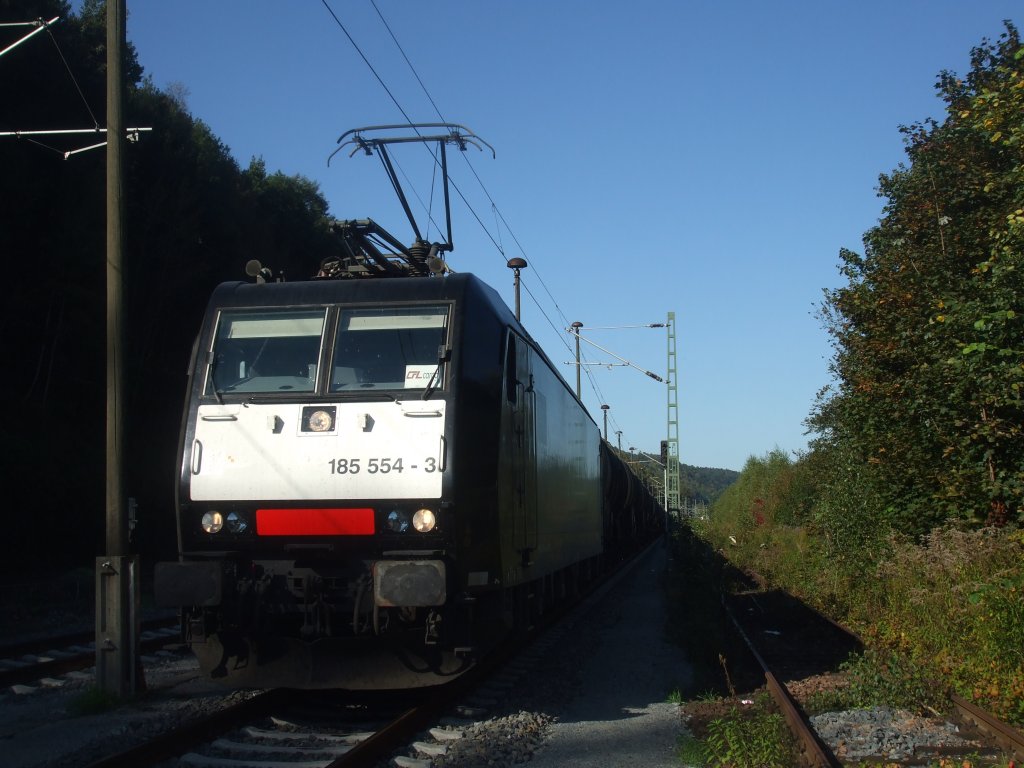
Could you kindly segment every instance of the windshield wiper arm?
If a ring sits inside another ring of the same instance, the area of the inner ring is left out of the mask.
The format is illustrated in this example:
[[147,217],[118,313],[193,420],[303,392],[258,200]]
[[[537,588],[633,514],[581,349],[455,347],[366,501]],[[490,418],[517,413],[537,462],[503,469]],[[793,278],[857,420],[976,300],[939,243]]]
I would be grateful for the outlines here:
[[449,359],[451,351],[451,347],[446,345],[441,345],[438,351],[437,366],[422,395],[421,399],[425,401],[429,399],[440,384],[442,368],[443,363]]

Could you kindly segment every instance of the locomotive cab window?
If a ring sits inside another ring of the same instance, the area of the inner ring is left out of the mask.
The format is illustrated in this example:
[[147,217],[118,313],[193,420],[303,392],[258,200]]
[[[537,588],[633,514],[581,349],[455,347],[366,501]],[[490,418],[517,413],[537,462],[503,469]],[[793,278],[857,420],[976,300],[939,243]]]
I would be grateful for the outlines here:
[[286,310],[234,311],[221,313],[211,355],[211,364],[206,387],[206,394],[312,392],[315,386],[326,311],[323,307],[310,310]]
[[339,314],[330,381],[330,391],[358,391],[362,389],[434,389],[443,387],[449,309],[447,305],[421,307],[343,308]]

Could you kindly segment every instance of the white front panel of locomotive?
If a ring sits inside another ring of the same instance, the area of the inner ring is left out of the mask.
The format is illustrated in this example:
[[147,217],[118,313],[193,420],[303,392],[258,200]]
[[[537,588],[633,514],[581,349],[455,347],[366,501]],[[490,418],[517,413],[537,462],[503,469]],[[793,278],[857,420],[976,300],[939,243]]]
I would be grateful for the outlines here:
[[312,406],[297,404],[200,405],[190,457],[192,500],[315,500],[440,498],[442,473],[447,459],[444,435],[445,400],[437,399],[427,401],[339,403],[324,407],[336,409],[333,429],[326,432],[303,431],[302,412]]

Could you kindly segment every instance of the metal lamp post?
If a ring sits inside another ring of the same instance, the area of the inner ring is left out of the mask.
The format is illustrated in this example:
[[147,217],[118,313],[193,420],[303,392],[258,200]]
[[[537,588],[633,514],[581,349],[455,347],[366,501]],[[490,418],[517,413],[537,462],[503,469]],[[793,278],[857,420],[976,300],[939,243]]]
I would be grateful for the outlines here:
[[574,321],[571,325],[575,338],[575,353],[576,375],[576,392],[577,398],[581,398],[581,365],[580,340],[579,331],[583,324],[578,321]]
[[517,321],[521,321],[520,286],[520,274],[521,270],[527,268],[528,264],[526,260],[518,257],[507,260],[507,267],[513,270],[514,276],[515,315]]

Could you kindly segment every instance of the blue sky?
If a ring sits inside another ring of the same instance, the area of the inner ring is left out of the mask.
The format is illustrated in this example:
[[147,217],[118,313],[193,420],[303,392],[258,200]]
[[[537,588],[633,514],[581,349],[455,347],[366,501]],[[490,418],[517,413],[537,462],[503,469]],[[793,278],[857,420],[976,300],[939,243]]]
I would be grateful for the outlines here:
[[[933,86],[940,70],[968,71],[971,47],[998,36],[1020,2],[961,0],[730,2],[478,0],[375,1],[445,120],[466,125],[496,148],[497,158],[471,150],[469,164],[453,153],[451,174],[470,206],[453,194],[454,270],[477,273],[513,302],[506,258],[525,256],[523,320],[572,383],[570,322],[583,322],[583,335],[642,368],[664,375],[668,340],[662,329],[598,330],[602,327],[664,322],[668,311],[676,312],[681,460],[688,464],[740,469],[750,455],[805,449],[804,423],[818,390],[828,383],[829,342],[814,313],[824,289],[838,286],[838,249],[861,250],[861,237],[882,215],[876,180],[904,159],[899,125],[944,115]],[[372,217],[406,242],[412,235],[376,159],[340,154],[327,166],[338,136],[350,128],[405,120],[321,0],[185,0],[163,3],[129,1],[128,36],[156,86],[183,85],[192,116],[205,121],[244,167],[256,155],[272,170],[316,180],[338,218]],[[621,430],[622,445],[655,452],[666,431],[666,387],[628,367],[590,367],[582,397],[600,424],[602,402],[610,405],[610,432]],[[440,119],[369,0],[327,1],[406,113],[418,123]],[[395,155],[420,197],[430,200],[432,173],[425,151],[409,146]],[[584,343],[588,362],[615,361]]]

